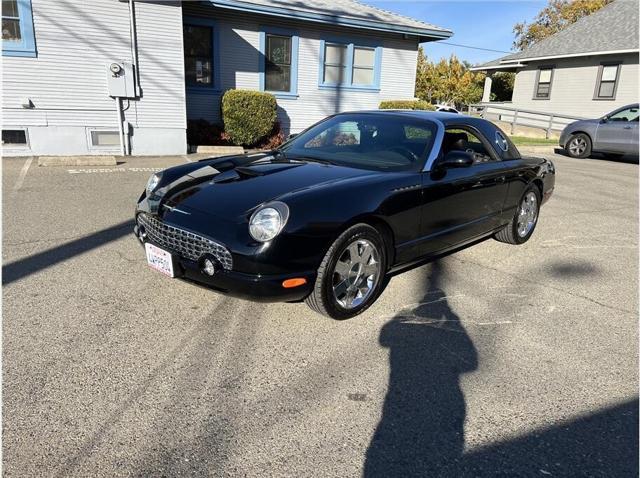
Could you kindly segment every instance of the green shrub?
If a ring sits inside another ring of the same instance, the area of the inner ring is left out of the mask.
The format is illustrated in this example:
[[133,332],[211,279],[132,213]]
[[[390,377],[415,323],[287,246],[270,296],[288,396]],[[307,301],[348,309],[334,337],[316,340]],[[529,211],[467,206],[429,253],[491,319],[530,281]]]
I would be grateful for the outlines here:
[[252,146],[263,139],[273,131],[276,124],[277,103],[274,95],[267,93],[243,90],[227,90],[222,99],[222,116],[225,132],[233,143],[237,145]]
[[421,100],[388,100],[386,101],[382,101],[379,106],[379,109],[400,109],[419,110],[423,110],[434,111],[435,107],[427,101]]

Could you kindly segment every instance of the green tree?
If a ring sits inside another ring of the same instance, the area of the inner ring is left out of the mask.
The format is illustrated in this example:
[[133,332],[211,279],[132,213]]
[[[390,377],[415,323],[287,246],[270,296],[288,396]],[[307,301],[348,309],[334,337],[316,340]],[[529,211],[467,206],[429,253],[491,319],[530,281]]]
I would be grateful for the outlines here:
[[536,15],[532,23],[517,23],[514,27],[515,39],[513,45],[514,49],[518,50],[522,50],[560,31],[580,19],[597,11],[613,0],[549,0],[548,5]]
[[468,66],[454,55],[447,59],[441,59],[438,63],[429,62],[421,48],[419,52],[416,79],[416,96],[421,99],[433,103],[444,103],[453,104],[459,107],[479,101],[482,96],[483,84],[485,75],[481,73],[476,73],[469,70]]
[[491,101],[511,101],[515,79],[515,73],[511,72],[496,72],[492,78],[492,86]]
[[417,68],[416,73],[415,96],[419,98],[427,100],[429,93],[429,87],[427,79],[429,65],[422,46],[420,46],[418,51]]

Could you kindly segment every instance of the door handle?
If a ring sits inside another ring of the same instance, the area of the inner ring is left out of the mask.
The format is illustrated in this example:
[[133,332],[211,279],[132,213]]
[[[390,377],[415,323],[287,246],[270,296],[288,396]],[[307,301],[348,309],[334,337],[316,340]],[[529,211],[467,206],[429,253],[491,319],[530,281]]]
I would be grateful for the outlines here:
[[631,129],[631,126],[624,126],[623,129]]

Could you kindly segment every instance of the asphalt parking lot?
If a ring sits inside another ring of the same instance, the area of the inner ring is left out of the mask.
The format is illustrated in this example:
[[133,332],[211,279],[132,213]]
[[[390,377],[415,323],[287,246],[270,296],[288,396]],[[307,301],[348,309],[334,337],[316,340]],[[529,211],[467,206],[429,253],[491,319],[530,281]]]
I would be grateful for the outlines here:
[[3,158],[3,459],[5,476],[457,476],[637,476],[638,428],[638,165],[602,160],[573,160],[554,154],[557,171],[556,194],[543,209],[533,240],[518,248],[490,240],[442,260],[393,278],[378,302],[362,316],[339,323],[315,315],[303,304],[259,304],[233,299],[165,277],[147,268],[142,250],[131,234],[133,206],[152,170],[180,163],[185,158],[134,158],[113,168],[38,167],[24,158]]

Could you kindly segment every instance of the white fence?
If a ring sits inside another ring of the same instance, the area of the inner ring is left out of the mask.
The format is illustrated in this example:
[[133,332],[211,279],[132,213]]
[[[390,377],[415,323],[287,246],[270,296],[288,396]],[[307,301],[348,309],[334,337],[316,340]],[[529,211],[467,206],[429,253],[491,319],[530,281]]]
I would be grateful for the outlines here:
[[511,126],[511,134],[514,134],[515,126],[524,126],[534,128],[539,128],[545,131],[545,137],[549,138],[552,131],[561,131],[570,123],[584,118],[554,113],[525,110],[502,104],[486,103],[469,105],[469,114],[474,115],[478,115],[483,118],[509,123]]

